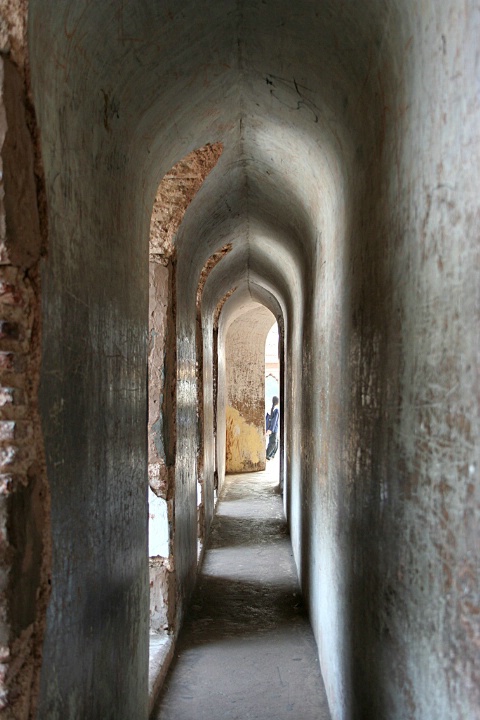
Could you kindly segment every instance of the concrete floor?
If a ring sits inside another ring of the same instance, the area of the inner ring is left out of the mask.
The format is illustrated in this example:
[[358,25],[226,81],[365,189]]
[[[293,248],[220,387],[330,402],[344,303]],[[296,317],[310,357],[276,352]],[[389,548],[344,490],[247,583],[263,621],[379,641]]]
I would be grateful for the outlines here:
[[278,483],[278,459],[268,464],[267,472],[228,476],[218,505],[202,569],[159,704],[153,716],[157,720],[285,720],[326,720],[330,718],[313,635],[302,605],[280,495],[276,491]]

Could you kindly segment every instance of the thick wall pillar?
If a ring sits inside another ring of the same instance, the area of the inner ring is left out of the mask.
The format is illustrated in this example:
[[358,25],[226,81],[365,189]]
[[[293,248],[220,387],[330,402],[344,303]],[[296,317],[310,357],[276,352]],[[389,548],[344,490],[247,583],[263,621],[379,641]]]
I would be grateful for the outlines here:
[[205,530],[207,532],[214,514],[215,482],[218,473],[216,459],[216,445],[217,429],[215,424],[216,418],[216,412],[214,402],[214,377],[216,373],[217,357],[214,342],[213,318],[211,316],[203,319],[203,381],[204,393],[203,397],[204,433],[204,506]]
[[151,631],[172,629],[175,616],[175,577],[173,557],[174,508],[175,432],[175,336],[173,300],[174,266],[171,260],[150,262],[149,271],[149,383],[148,458],[149,492],[149,537],[150,615]]
[[50,118],[42,127],[42,141],[50,151],[45,161],[49,207],[49,253],[42,263],[43,341],[40,406],[51,495],[52,546],[52,592],[48,609],[41,680],[39,717],[143,719],[147,717],[148,689],[148,634],[149,594],[147,527],[147,409],[148,265],[148,215],[132,200],[138,187],[133,172],[125,178],[126,153],[111,149],[109,129],[103,125],[95,125],[101,158],[91,163],[92,130],[86,122],[62,123],[62,113],[49,115],[42,92],[36,103]]

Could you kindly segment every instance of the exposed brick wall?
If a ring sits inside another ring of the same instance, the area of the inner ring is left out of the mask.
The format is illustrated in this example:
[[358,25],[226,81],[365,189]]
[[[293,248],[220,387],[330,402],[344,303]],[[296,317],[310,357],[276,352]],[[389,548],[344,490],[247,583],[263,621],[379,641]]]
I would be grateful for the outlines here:
[[27,73],[25,68],[24,17],[25,3],[7,4],[10,12],[8,24],[0,17],[0,40],[7,53],[0,59],[0,155],[2,174],[0,189],[0,538],[2,551],[0,571],[0,706],[2,719],[34,717],[38,690],[45,616],[49,592],[50,540],[48,531],[49,498],[37,401],[40,361],[40,316],[38,263],[46,230],[43,205],[38,203],[37,179],[40,168],[36,144],[36,127],[27,91]]
[[150,257],[152,262],[163,262],[174,253],[174,239],[188,206],[193,199],[206,178],[218,161],[223,149],[222,143],[215,143],[206,145],[190,153],[180,161],[165,175],[160,184],[155,198],[151,221],[150,236]]
[[[207,176],[216,164],[223,150],[221,142],[196,149],[174,166],[165,176],[159,186],[155,199],[150,226],[149,321],[149,432],[148,436],[149,482],[151,490],[167,503],[170,554],[167,558],[150,557],[150,615],[153,629],[165,628],[173,629],[176,612],[175,569],[173,550],[175,503],[176,403],[176,267],[175,236],[186,211]],[[209,259],[200,278],[197,296],[197,314],[200,319],[201,292],[209,272],[229,249],[228,245]],[[198,365],[197,370],[199,424],[202,416],[201,336],[197,340]],[[199,442],[198,470],[200,484],[202,479],[202,448]],[[200,521],[199,536],[203,534],[202,503],[199,512]]]

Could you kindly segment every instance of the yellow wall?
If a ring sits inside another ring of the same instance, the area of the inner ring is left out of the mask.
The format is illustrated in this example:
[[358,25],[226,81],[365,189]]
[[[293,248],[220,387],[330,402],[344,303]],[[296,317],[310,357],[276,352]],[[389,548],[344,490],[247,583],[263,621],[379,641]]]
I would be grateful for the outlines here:
[[265,441],[264,436],[257,427],[247,422],[240,412],[228,405],[226,411],[226,472],[230,473],[255,471],[265,468]]

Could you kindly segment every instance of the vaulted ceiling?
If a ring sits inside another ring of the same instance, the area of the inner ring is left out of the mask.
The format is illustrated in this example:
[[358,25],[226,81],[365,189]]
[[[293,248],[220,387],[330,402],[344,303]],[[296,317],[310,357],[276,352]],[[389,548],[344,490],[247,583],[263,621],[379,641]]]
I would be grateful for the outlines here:
[[[393,5],[378,1],[354,4],[335,1],[268,2],[247,0],[193,1],[172,4],[150,0],[96,3],[74,1],[43,3],[32,0],[30,16],[32,48],[39,80],[50,90],[40,101],[43,133],[57,132],[72,149],[85,149],[94,160],[95,172],[112,165],[124,173],[132,198],[140,198],[145,217],[149,219],[159,183],[184,156],[206,143],[223,143],[223,154],[188,209],[176,238],[180,265],[186,257],[185,279],[193,284],[210,256],[228,242],[233,246],[216,271],[220,294],[249,277],[274,294],[284,307],[291,306],[310,285],[310,274],[324,247],[348,231],[349,216],[364,191],[364,182],[382,144],[382,125],[388,93],[394,89],[389,75],[395,61],[393,42],[402,45],[402,23]],[[62,163],[61,156],[46,158],[46,165]],[[50,118],[53,106],[62,107],[61,116]],[[63,143],[49,142],[53,151]]]

